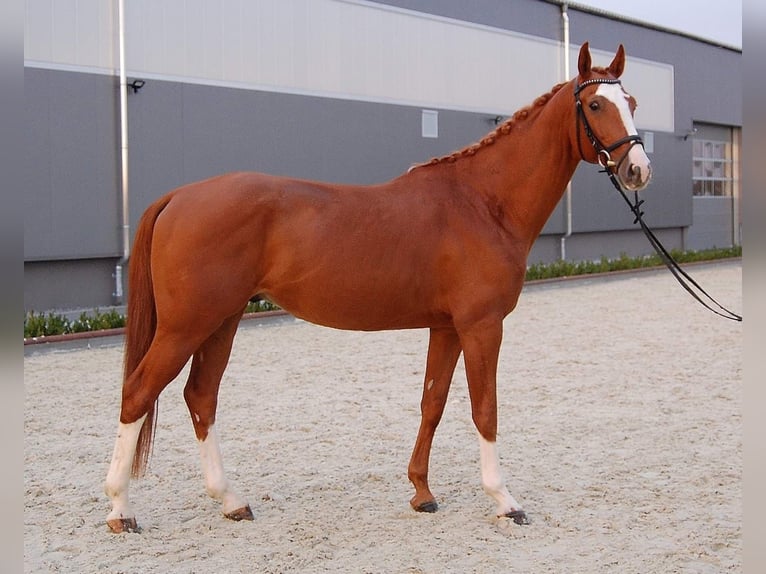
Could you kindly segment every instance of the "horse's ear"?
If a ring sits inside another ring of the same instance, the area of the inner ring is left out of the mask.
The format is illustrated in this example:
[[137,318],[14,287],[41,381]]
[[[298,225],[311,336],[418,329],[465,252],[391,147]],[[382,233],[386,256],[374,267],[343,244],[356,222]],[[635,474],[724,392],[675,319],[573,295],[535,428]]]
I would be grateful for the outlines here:
[[625,52],[624,48],[622,44],[620,44],[613,60],[610,64],[608,70],[615,78],[619,78],[622,74],[624,69],[625,63]]
[[578,68],[579,74],[581,78],[586,78],[591,72],[591,56],[589,50],[589,43],[585,42],[580,49],[578,61]]

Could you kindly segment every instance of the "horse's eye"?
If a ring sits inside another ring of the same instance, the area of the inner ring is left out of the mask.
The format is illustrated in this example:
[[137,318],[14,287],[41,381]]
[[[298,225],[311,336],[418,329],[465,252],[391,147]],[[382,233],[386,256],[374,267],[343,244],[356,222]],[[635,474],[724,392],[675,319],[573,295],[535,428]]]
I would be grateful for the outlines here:
[[593,111],[597,111],[599,108],[600,107],[598,102],[596,101],[594,101],[589,104],[589,108]]

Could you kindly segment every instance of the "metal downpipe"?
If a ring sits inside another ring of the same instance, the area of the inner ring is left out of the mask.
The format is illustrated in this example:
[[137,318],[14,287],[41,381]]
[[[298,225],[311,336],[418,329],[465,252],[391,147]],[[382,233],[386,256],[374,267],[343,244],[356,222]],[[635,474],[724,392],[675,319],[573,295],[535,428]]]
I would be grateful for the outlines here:
[[123,284],[123,272],[130,256],[130,227],[128,174],[129,170],[128,137],[127,80],[125,62],[125,25],[124,0],[118,0],[119,77],[120,132],[121,180],[121,245],[122,255],[115,267],[113,275],[115,282],[115,286],[113,294],[113,304],[122,305],[124,301]]
[[[572,211],[572,189],[571,180],[567,183],[565,194],[565,213],[566,229],[565,233],[560,240],[560,260],[566,260],[566,240],[573,234]],[[565,1],[561,6],[561,10],[563,33],[564,67],[564,81],[570,80],[570,34],[569,25],[568,6]]]

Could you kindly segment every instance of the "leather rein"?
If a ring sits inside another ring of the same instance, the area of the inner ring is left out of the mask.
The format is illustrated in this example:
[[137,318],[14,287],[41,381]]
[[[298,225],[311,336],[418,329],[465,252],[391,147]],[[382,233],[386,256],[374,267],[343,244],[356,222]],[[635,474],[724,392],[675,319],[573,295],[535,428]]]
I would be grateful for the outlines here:
[[[576,85],[574,91],[577,114],[577,144],[582,160],[584,157],[580,137],[580,124],[582,123],[587,137],[596,151],[599,165],[603,168],[600,172],[608,175],[612,184],[618,191],[635,217],[633,223],[639,225],[660,258],[683,288],[702,305],[717,315],[735,321],[742,321],[742,316],[724,307],[711,296],[688,274],[680,266],[666,249],[643,219],[644,212],[640,208],[644,201],[638,199],[638,191],[634,191],[634,201],[630,201],[616,175],[620,166],[627,156],[633,145],[644,145],[639,135],[629,135],[607,146],[602,143],[593,131],[582,107],[580,92],[584,87],[594,84],[621,84],[620,80],[615,78],[593,78]],[[616,163],[611,157],[612,151],[627,143],[631,145]]]

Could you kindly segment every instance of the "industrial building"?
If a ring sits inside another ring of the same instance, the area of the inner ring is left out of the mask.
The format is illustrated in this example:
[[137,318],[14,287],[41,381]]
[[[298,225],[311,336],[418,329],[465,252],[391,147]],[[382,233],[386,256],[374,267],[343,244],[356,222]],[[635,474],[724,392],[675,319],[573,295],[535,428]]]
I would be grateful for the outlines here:
[[[742,121],[742,50],[566,2],[537,0],[175,0],[26,0],[24,89],[26,106],[24,225],[25,310],[107,307],[124,300],[125,267],[136,222],[149,202],[177,186],[228,171],[247,170],[344,183],[376,183],[395,177],[416,164],[467,146],[495,128],[497,123],[575,73],[578,47],[588,40],[597,65],[606,65],[621,42],[629,55],[623,82],[639,104],[635,120],[654,168],[653,183],[644,193],[646,220],[669,249],[724,247],[741,244],[739,164]],[[622,200],[596,166],[582,163],[530,254],[529,263],[645,254],[652,251]]]

